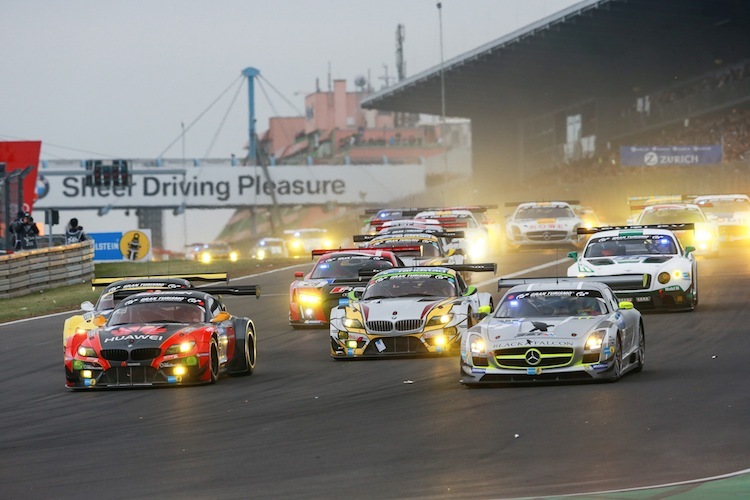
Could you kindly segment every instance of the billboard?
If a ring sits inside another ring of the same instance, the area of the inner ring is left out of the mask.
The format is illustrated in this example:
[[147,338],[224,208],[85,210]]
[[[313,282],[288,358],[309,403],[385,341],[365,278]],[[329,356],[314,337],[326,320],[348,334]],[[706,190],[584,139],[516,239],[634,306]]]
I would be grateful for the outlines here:
[[96,186],[86,182],[86,171],[82,168],[80,173],[68,170],[57,173],[52,169],[45,169],[43,177],[47,189],[44,196],[39,198],[37,206],[46,208],[69,209],[134,207],[170,208],[184,205],[188,208],[234,208],[252,206],[293,205],[323,205],[330,202],[341,204],[384,203],[425,191],[425,165],[349,165],[273,166],[266,169],[251,166],[243,167],[219,166],[191,167],[164,172],[158,168],[139,168],[134,165],[130,173],[129,184]]
[[620,146],[620,165],[625,166],[688,166],[717,164],[722,163],[722,145],[713,145],[701,146],[692,145],[688,146]]
[[141,229],[124,232],[90,233],[87,235],[94,240],[94,262],[146,262],[152,260],[151,235],[151,229]]

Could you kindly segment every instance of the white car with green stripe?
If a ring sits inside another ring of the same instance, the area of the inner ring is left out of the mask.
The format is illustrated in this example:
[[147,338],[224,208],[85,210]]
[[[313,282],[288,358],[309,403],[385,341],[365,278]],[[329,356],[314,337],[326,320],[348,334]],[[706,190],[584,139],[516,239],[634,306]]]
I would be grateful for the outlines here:
[[673,231],[694,230],[693,224],[664,224],[660,225],[626,226],[586,229],[579,229],[579,234],[592,234],[582,252],[572,252],[567,255],[576,260],[567,270],[568,277],[609,276],[644,276],[641,284],[635,286],[631,284],[612,287],[620,300],[632,301],[637,308],[643,310],[692,310],[698,305],[698,286],[697,263],[692,245],[683,248]]

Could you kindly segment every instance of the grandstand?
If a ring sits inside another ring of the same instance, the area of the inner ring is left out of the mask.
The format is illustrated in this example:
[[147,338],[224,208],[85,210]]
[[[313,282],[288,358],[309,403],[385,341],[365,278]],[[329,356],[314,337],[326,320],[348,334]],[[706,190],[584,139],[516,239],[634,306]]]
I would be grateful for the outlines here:
[[[581,197],[572,184],[579,183],[587,194],[598,188],[604,200],[613,198],[607,187],[615,177],[620,188],[627,183],[630,195],[653,194],[648,190],[663,191],[678,176],[689,184],[705,173],[708,190],[750,191],[746,176],[750,159],[750,4],[744,0],[586,0],[517,31],[450,60],[370,96],[362,104],[366,108],[441,115],[441,70],[444,74],[446,116],[472,119],[473,190],[480,193],[483,200],[515,197],[521,190],[533,188],[542,198],[547,191],[558,197],[562,188],[568,196]],[[711,165],[683,166],[626,167],[620,163],[620,146],[670,146],[675,145],[721,145],[723,159]]]

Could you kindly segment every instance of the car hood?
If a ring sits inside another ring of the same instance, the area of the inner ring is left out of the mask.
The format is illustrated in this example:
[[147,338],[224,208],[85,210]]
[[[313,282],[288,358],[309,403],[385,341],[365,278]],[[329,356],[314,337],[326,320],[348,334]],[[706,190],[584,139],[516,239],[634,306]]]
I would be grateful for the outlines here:
[[492,318],[477,325],[473,330],[479,329],[489,341],[492,349],[504,347],[521,347],[533,345],[547,345],[572,346],[584,341],[590,331],[602,327],[608,327],[611,323],[607,316],[574,316],[576,317],[552,318]]
[[97,337],[102,348],[147,347],[156,347],[161,345],[172,336],[180,332],[185,333],[192,332],[203,325],[167,324],[150,324],[130,324],[106,327],[97,331],[93,334]]
[[423,320],[429,311],[442,304],[446,313],[449,312],[453,302],[453,299],[429,297],[411,297],[407,298],[397,298],[368,300],[360,302],[362,313],[365,321],[392,320],[417,319]]

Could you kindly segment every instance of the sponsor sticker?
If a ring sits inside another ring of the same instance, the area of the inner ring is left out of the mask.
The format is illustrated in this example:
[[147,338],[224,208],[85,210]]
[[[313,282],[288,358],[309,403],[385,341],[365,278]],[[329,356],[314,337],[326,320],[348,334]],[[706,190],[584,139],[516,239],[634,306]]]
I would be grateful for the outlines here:
[[375,343],[376,347],[380,353],[386,350],[386,348],[385,344],[382,339],[377,339]]

